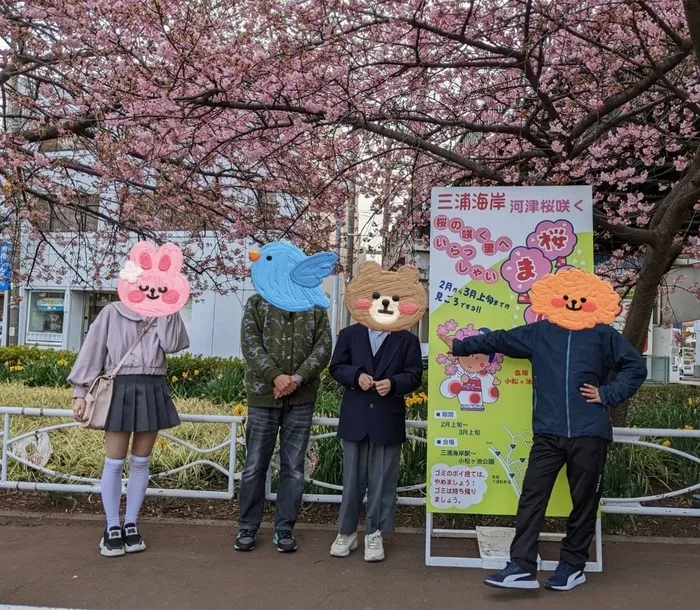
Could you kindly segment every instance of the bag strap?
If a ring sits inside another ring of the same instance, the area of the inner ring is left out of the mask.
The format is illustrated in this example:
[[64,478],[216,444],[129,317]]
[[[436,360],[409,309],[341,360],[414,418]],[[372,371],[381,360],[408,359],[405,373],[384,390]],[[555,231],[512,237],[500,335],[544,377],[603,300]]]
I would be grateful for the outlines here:
[[148,330],[152,327],[156,319],[152,318],[144,327],[141,332],[137,338],[130,347],[126,353],[116,366],[111,376],[112,377],[116,376],[135,349],[139,343],[143,338]]

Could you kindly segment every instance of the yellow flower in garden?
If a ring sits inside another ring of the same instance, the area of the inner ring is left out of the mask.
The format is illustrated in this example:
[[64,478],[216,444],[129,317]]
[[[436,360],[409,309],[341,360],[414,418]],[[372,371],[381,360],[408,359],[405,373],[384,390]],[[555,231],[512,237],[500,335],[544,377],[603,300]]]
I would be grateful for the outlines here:
[[68,365],[68,361],[67,360],[62,358],[57,361],[57,365],[60,366],[66,366]]
[[168,440],[159,436],[156,440],[156,447],[162,451],[167,449],[169,444]]
[[182,379],[184,380],[188,379],[189,375],[190,374],[186,371],[182,373]]
[[178,377],[174,375],[171,379],[172,383],[175,383],[179,381]]
[[195,369],[193,372],[194,376],[199,376],[199,370]]
[[21,365],[20,364],[13,366],[9,367],[9,370],[15,372],[20,372],[24,370],[24,367]]
[[244,416],[246,413],[246,408],[241,404],[236,404],[233,410],[233,415],[236,416]]
[[686,430],[692,430],[694,429],[693,426],[687,425],[685,425],[683,429]]
[[667,439],[661,444],[665,447],[670,447],[671,445],[671,441]]
[[689,397],[687,400],[687,402],[688,406],[692,406],[693,402],[692,398]]

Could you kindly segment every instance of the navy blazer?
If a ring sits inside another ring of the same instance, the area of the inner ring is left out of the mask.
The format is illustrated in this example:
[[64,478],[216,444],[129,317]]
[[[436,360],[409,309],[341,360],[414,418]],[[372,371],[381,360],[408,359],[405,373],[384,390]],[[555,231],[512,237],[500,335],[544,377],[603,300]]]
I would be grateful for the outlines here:
[[[329,369],[331,376],[345,388],[341,407],[338,437],[351,441],[361,441],[367,438],[373,443],[385,445],[402,444],[406,438],[405,425],[406,409],[404,396],[420,387],[423,369],[420,343],[417,337],[408,331],[392,332],[384,341],[382,355],[375,369],[368,330],[365,326],[355,324],[340,331]],[[387,396],[381,397],[375,389],[364,391],[356,383],[363,371],[378,381],[390,378],[393,388]]]

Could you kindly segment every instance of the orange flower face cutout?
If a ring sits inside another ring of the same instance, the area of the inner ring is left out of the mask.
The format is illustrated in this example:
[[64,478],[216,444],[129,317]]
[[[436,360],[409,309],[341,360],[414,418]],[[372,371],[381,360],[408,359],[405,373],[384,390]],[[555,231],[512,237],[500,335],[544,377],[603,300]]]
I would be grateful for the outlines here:
[[616,320],[621,308],[620,297],[611,285],[589,272],[579,269],[569,269],[553,275],[548,274],[533,285],[530,296],[532,309],[536,314],[543,315],[552,323],[570,330],[580,330],[593,327],[597,324],[611,324]]

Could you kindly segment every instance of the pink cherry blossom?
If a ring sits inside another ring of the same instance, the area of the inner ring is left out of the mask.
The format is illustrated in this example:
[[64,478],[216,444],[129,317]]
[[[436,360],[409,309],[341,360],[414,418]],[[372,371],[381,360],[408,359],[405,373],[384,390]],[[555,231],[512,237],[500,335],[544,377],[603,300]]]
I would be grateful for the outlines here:
[[[699,202],[688,187],[700,174],[697,126],[700,120],[699,41],[692,38],[684,5],[695,7],[696,0],[560,0],[556,2],[416,0],[291,1],[249,0],[216,4],[156,0],[10,0],[0,5],[0,28],[11,45],[0,48],[0,84],[7,123],[0,135],[0,241],[16,241],[15,226],[23,228],[15,279],[59,280],[69,273],[85,287],[116,276],[134,235],[163,244],[177,228],[187,274],[194,288],[225,291],[248,272],[241,240],[291,239],[310,252],[328,248],[336,218],[347,218],[348,201],[369,200],[372,233],[387,240],[387,266],[410,256],[417,239],[429,242],[431,188],[446,185],[592,185],[594,197],[596,232],[605,262],[598,269],[622,288],[638,284],[630,317],[631,339],[639,344],[664,275],[652,262],[668,256],[698,259],[697,225],[690,222]],[[100,197],[99,212],[85,194]]]

